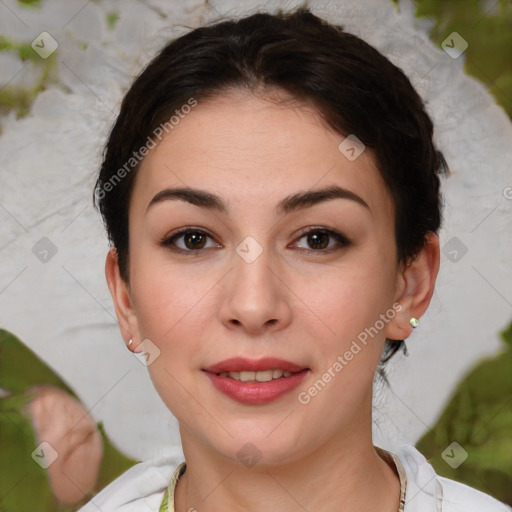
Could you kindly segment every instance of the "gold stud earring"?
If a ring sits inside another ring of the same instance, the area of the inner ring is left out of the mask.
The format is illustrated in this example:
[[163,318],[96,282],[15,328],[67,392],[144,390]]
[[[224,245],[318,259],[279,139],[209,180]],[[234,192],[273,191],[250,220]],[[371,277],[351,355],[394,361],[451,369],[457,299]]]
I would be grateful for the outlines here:
[[418,320],[416,318],[412,317],[413,318],[410,318],[409,322],[413,329],[417,327],[418,323]]

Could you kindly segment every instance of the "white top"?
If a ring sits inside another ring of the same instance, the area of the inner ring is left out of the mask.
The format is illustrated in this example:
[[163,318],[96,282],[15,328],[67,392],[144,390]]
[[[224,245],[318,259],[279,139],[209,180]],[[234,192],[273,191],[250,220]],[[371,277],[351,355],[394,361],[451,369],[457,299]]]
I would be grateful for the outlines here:
[[[405,483],[405,501],[404,512],[512,512],[512,508],[485,493],[453,480],[438,475],[422,454],[413,445],[402,445],[390,452],[396,464],[402,483]],[[102,490],[77,512],[151,512],[158,512],[165,492],[179,465],[168,456],[156,458],[137,464],[128,470]],[[406,477],[402,479],[404,472]]]

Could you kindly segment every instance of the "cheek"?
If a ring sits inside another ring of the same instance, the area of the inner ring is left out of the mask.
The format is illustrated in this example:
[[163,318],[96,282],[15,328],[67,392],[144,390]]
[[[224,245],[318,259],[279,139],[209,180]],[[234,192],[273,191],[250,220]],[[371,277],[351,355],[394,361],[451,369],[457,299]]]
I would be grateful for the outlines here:
[[148,368],[155,386],[166,402],[165,395],[176,394],[178,385],[172,376],[189,389],[191,370],[196,370],[208,357],[208,338],[204,336],[215,317],[216,305],[212,291],[215,284],[214,274],[204,275],[195,270],[193,265],[171,266],[166,262],[158,264],[149,265],[141,265],[132,282],[132,292],[141,339],[149,339],[159,349],[159,355]]
[[395,275],[391,262],[378,255],[378,251],[372,249],[360,253],[351,261],[336,269],[327,269],[315,276],[314,280],[304,280],[298,293],[308,299],[304,300],[323,321],[328,331],[335,334],[336,339],[348,341],[366,327],[373,325],[380,315],[385,312],[391,305]]
[[[389,321],[394,315],[394,309],[386,318],[386,313],[391,309],[389,286],[386,282],[388,278],[382,268],[377,272],[361,262],[356,266],[347,268],[328,279],[317,281],[315,288],[310,288],[308,304],[321,318],[321,322],[311,315],[304,315],[305,329],[308,329],[309,351],[315,354],[318,364],[315,377],[308,385],[299,390],[302,394],[300,404],[305,404],[305,410],[330,410],[329,417],[324,419],[326,432],[338,427],[340,423],[355,417],[362,403],[371,402],[371,393],[376,369],[382,353],[387,323],[382,316]],[[311,340],[316,341],[312,347]]]
[[201,345],[204,339],[205,319],[201,319],[201,314],[213,306],[208,299],[208,285],[197,278],[191,281],[183,272],[163,272],[154,267],[144,275],[142,273],[133,284],[133,294],[135,299],[140,336],[144,339],[149,339],[158,349],[158,356],[147,368],[154,386],[162,400],[178,419],[188,418],[191,396],[197,396],[196,382],[193,377],[200,364],[199,356],[204,356],[204,349]]
[[134,254],[132,261],[133,268],[132,293],[141,335],[150,339],[158,345],[171,342],[184,325],[189,325],[190,319],[198,308],[201,309],[201,304],[211,287],[208,278],[201,277],[193,265],[172,263],[165,256],[165,251],[152,249]]
[[315,340],[315,351],[321,364],[318,369],[320,380],[319,389],[325,384],[328,389],[317,402],[318,406],[325,401],[325,407],[331,400],[349,409],[357,406],[357,402],[371,388],[376,368],[381,357],[387,326],[394,316],[395,312],[392,308],[393,292],[392,285],[395,274],[395,269],[390,258],[383,255],[379,247],[373,246],[366,248],[358,253],[357,257],[336,269],[317,276],[314,281],[304,281],[300,292],[301,296],[307,297],[306,303],[319,318],[306,312],[304,316],[309,339]]

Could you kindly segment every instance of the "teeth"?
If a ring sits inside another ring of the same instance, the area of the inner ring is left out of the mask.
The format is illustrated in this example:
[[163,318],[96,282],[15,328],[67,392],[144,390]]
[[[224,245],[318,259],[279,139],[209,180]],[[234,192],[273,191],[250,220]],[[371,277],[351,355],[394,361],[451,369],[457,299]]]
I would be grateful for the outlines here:
[[228,372],[221,372],[219,375],[223,377],[228,377],[237,380],[245,382],[266,382],[283,377],[288,377],[294,374],[288,371],[285,371],[281,369],[272,369],[274,370],[254,371]]
[[273,370],[267,370],[265,371],[260,371],[256,372],[255,379],[259,382],[267,382],[272,380],[273,378]]
[[276,370],[273,370],[272,378],[276,379],[282,377],[283,373],[283,371],[279,369],[274,369]]
[[245,381],[243,382],[251,381],[255,380],[256,374],[261,372],[247,371],[241,371],[240,373],[239,371],[239,376],[238,380]]

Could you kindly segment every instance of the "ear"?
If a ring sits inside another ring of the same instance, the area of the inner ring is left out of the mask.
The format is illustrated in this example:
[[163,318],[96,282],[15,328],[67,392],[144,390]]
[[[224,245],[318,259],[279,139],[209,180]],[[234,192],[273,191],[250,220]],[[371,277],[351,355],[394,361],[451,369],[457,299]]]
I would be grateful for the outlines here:
[[[114,304],[116,313],[122,336],[128,348],[134,352],[141,352],[142,348],[140,340],[137,318],[133,306],[133,302],[131,296],[130,285],[124,281],[120,274],[118,256],[116,248],[111,248],[107,255],[105,266],[105,274],[107,282]],[[129,339],[133,339],[133,345],[129,346]]]
[[413,261],[408,264],[398,275],[395,299],[402,307],[388,324],[386,331],[386,337],[395,340],[403,340],[410,336],[413,329],[409,322],[412,317],[419,319],[427,310],[434,292],[435,284],[439,269],[440,257],[439,238],[434,232],[428,232],[425,237],[425,244]]

